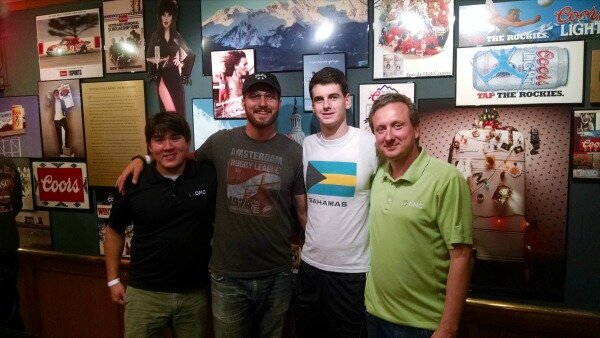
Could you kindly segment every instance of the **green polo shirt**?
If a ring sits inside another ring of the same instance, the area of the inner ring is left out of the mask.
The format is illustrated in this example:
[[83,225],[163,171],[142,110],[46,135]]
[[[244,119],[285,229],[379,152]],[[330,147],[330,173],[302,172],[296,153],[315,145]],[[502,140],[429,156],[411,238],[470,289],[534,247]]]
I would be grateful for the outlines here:
[[420,154],[403,176],[397,179],[392,179],[388,162],[379,168],[373,182],[371,193],[370,228],[371,269],[368,275],[365,293],[366,310],[371,314],[392,323],[431,330],[438,329],[445,300],[445,288],[450,263],[449,251],[454,244],[472,244],[472,224],[471,197],[467,183],[456,168],[447,163],[427,155],[422,149]]

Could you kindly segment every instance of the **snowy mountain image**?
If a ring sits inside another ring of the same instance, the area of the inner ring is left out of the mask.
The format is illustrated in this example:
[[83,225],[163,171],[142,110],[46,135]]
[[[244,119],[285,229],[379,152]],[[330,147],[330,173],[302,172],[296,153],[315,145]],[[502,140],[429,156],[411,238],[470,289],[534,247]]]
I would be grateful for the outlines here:
[[313,54],[327,52],[347,52],[347,67],[368,67],[368,11],[367,0],[281,0],[279,1],[264,1],[265,6],[261,8],[248,8],[239,5],[219,9],[205,18],[205,2],[202,3],[203,20],[202,24],[203,68],[205,75],[210,74],[210,51],[253,48],[256,53],[256,71],[290,71],[302,69],[302,54]]

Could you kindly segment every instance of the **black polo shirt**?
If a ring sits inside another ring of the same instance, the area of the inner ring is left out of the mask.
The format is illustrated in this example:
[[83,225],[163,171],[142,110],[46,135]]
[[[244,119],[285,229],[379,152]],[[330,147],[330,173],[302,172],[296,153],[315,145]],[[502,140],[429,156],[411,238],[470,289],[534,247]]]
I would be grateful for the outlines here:
[[156,170],[155,164],[146,165],[136,185],[128,185],[126,195],[117,197],[112,207],[109,223],[110,227],[123,234],[127,225],[133,222],[134,230],[131,247],[130,285],[136,288],[151,291],[180,293],[196,290],[208,284],[208,262],[210,254],[210,244],[214,219],[216,188],[216,176],[214,168],[209,165],[188,160],[182,174],[175,180],[164,177]]

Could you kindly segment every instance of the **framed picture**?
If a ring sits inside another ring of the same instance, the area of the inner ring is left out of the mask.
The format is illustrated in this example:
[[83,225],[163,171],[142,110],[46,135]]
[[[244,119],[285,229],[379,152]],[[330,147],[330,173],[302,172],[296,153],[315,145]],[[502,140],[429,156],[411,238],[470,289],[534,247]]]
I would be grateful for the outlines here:
[[242,102],[242,87],[246,76],[254,74],[255,66],[255,58],[253,49],[217,51],[211,52],[212,86],[215,119],[246,119],[246,114]]
[[536,44],[525,44],[510,46],[495,46],[464,48],[457,49],[456,102],[456,106],[484,106],[581,103],[583,98],[584,66],[584,41],[560,42]]
[[213,100],[209,98],[197,98],[192,100],[193,110],[193,124],[194,148],[197,149],[204,143],[209,136],[223,129],[231,129],[236,127],[246,125],[246,119],[240,120],[234,120],[222,119],[218,120],[214,119],[214,110]]
[[396,83],[394,84],[359,84],[359,119],[357,127],[370,132],[371,130],[368,121],[368,116],[374,101],[382,95],[389,93],[399,93],[404,95],[411,99],[416,104],[414,101],[415,91],[415,83]]
[[143,7],[143,2],[140,0],[136,1],[126,0],[103,1],[104,54],[106,73],[142,72],[146,70],[146,64],[144,52],[145,41],[144,36]]
[[[96,204],[96,211],[98,228],[99,242],[99,249],[100,255],[105,255],[104,248],[105,236],[107,224],[115,197],[115,194],[120,193],[114,188],[95,188]],[[129,258],[131,254],[131,242],[133,234],[133,224],[129,224],[125,229],[125,240],[122,253],[122,257]]]
[[486,0],[485,3],[474,5],[460,6],[458,10],[459,14],[459,39],[458,43],[459,47],[529,43],[549,42],[563,40],[575,40],[591,38],[598,35],[598,30],[586,28],[594,26],[597,21],[597,9],[600,4],[597,0],[585,1],[559,0],[532,0],[510,1]]
[[41,81],[65,79],[99,77],[103,76],[102,50],[100,27],[100,16],[98,8],[45,15],[36,17],[37,41],[37,49]]
[[25,248],[43,250],[52,250],[52,238],[50,224],[50,216],[48,211],[40,211],[42,210],[35,211],[23,210],[15,216],[15,221],[17,222],[20,241],[19,246],[21,248]]
[[303,68],[301,55],[321,53],[326,45],[328,52],[347,52],[347,68],[368,67],[369,48],[368,44],[369,34],[368,9],[367,1],[317,0],[310,1],[310,6],[306,2],[266,0],[239,0],[227,1],[209,0],[201,2],[202,44],[202,68],[205,75],[209,75],[211,52],[217,50],[255,48],[257,56],[256,70],[268,72],[285,71],[299,71]]
[[590,103],[600,103],[600,50],[593,50],[592,53],[591,67],[590,90]]
[[303,55],[303,67],[304,101],[304,109],[307,111],[312,111],[312,103],[309,88],[309,82],[314,74],[323,68],[330,67],[338,69],[346,74],[346,53],[326,53],[324,54],[309,54]]
[[14,97],[0,97],[0,154],[9,157],[42,157],[42,147],[40,126],[39,105],[37,96],[16,96]]
[[43,157],[70,157],[85,158],[85,147],[83,121],[79,80],[72,79],[70,80],[60,80],[54,81],[38,82],[39,96],[40,123],[41,127],[43,144]]
[[453,54],[454,0],[442,1],[417,2],[398,0],[374,1],[373,44],[373,79],[451,76],[453,68]]
[[51,161],[44,161],[32,160],[34,203],[36,207],[75,210],[89,210],[90,206],[89,191],[87,173],[87,166],[85,162],[79,162],[71,161],[67,162]]
[[22,204],[23,202],[22,210],[34,210],[33,200],[32,185],[32,176],[30,162],[30,158],[23,158],[20,157],[16,158],[11,158],[16,167],[20,177],[21,183],[23,188],[22,195]]
[[600,179],[600,110],[573,110],[573,128],[572,159],[573,167],[572,172],[573,178],[592,179]]

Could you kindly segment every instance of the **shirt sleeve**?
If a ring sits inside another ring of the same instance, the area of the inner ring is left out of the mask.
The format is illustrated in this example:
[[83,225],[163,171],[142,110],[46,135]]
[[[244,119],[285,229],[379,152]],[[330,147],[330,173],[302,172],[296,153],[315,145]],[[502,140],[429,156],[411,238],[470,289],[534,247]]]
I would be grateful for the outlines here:
[[438,225],[448,249],[452,249],[454,244],[467,244],[472,245],[473,241],[472,236],[472,218],[471,195],[466,181],[458,172],[451,176],[446,184],[438,192]]
[[[129,203],[130,189],[127,189],[127,194],[124,196],[120,194],[115,194],[115,199],[112,205],[110,215],[107,224],[109,226],[118,233],[124,235],[126,227],[131,224],[132,220],[131,214],[128,207]],[[128,185],[130,185],[130,181],[128,181]]]

